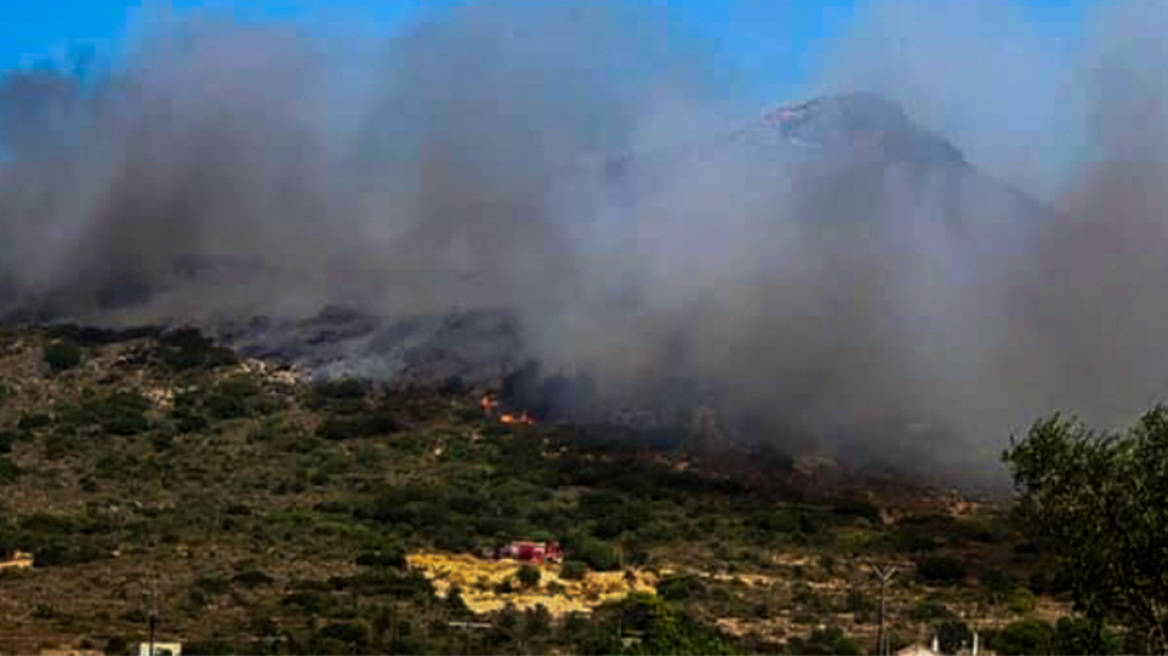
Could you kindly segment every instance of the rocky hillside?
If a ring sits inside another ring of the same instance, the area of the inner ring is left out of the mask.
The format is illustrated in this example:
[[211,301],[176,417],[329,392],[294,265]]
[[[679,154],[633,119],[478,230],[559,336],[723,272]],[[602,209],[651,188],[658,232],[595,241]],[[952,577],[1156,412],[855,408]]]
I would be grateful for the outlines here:
[[[942,626],[953,636],[972,625],[991,636],[1000,627],[1041,626],[1064,612],[1039,546],[1021,541],[999,511],[895,480],[848,476],[849,484],[816,484],[832,477],[769,449],[738,458],[709,450],[685,437],[629,428],[503,421],[523,409],[483,404],[484,390],[456,386],[383,387],[347,378],[312,384],[290,369],[240,357],[191,331],[106,331],[48,327],[4,330],[0,337],[0,555],[12,566],[0,568],[0,653],[28,653],[47,647],[92,645],[117,653],[145,637],[149,614],[157,612],[160,638],[182,639],[189,653],[546,652],[700,652],[740,650],[844,653],[873,650],[879,590],[869,565],[894,565],[900,569],[888,593],[893,642],[905,644]],[[568,563],[531,568],[483,561],[484,551],[516,539],[556,539],[566,547]],[[452,575],[446,561],[489,575]]]

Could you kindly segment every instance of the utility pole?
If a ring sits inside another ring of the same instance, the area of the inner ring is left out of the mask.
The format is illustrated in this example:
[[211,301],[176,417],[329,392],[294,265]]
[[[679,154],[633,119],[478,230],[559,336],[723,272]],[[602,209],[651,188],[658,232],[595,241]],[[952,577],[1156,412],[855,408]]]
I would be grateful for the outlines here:
[[148,656],[155,656],[155,636],[158,612],[157,593],[157,575],[151,577],[150,608],[148,618]]
[[888,656],[888,638],[886,625],[887,611],[886,597],[888,583],[898,571],[897,566],[887,565],[880,565],[872,564],[872,569],[880,582],[880,600],[878,646],[877,652],[878,656]]

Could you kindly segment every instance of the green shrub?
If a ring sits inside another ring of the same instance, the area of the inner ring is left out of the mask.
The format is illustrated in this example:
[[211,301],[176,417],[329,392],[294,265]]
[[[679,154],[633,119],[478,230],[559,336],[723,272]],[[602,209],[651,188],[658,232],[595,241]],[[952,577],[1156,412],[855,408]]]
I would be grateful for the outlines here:
[[253,588],[265,585],[269,585],[274,582],[273,578],[261,570],[252,568],[254,569],[247,569],[238,573],[234,576],[233,581],[242,585],[248,588]]
[[1036,598],[1034,594],[1026,588],[1016,588],[1010,594],[1007,600],[1007,606],[1012,613],[1019,614],[1026,614],[1032,612],[1036,605]]
[[1100,622],[1081,617],[1067,617],[1060,618],[1056,625],[1052,653],[1059,654],[1085,654],[1108,655],[1125,653],[1121,638]]
[[378,410],[351,416],[330,416],[325,418],[318,427],[316,433],[317,437],[332,441],[338,441],[383,435],[400,431],[400,425],[392,415],[386,410]]
[[83,347],[97,347],[126,342],[131,340],[152,337],[157,337],[160,332],[158,328],[148,326],[119,329],[110,329],[87,326],[83,327],[72,324],[59,324],[48,327],[46,334],[49,338],[66,340]]
[[230,581],[226,578],[208,575],[204,575],[194,581],[192,588],[207,595],[215,595],[224,594],[230,590]]
[[61,538],[51,540],[34,551],[34,566],[40,568],[77,565],[104,559],[110,557],[110,551],[88,541]]
[[127,653],[129,650],[129,644],[125,637],[118,635],[110,636],[106,641],[104,651],[108,654],[114,655]]
[[966,568],[964,562],[957,558],[948,556],[925,556],[916,561],[918,577],[925,583],[939,585],[953,585],[962,581],[966,574]]
[[162,363],[173,370],[180,371],[205,368],[212,368],[235,364],[239,361],[236,355],[228,349],[215,346],[213,340],[203,335],[200,330],[192,328],[183,328],[164,334],[159,339],[157,354]]
[[953,612],[941,601],[931,597],[927,597],[918,601],[914,607],[910,617],[919,622],[931,623],[938,620],[946,620],[954,617]]
[[876,623],[879,618],[879,605],[877,601],[873,596],[863,593],[862,591],[853,589],[849,591],[845,599],[844,608],[845,612],[850,612],[853,616],[853,620],[858,624],[869,624]]
[[23,431],[33,431],[53,425],[53,419],[49,414],[41,412],[35,413],[27,413],[23,415],[18,422],[18,428]]
[[183,645],[183,653],[190,656],[228,656],[239,653],[233,642],[223,637],[216,636],[206,640],[191,642]]
[[789,509],[764,510],[753,515],[747,520],[750,526],[759,530],[771,533],[793,533],[801,530],[798,515]]
[[319,630],[319,636],[326,639],[333,639],[348,644],[362,643],[368,639],[369,632],[368,627],[362,624],[350,622],[329,623]]
[[219,383],[203,400],[203,405],[207,412],[215,419],[226,420],[253,416],[262,406],[260,396],[262,389],[255,380],[248,376],[244,375],[230,378]]
[[320,590],[308,589],[297,591],[287,595],[280,601],[283,606],[293,606],[299,608],[305,615],[318,616],[323,614],[335,604],[333,596]]
[[1014,656],[1025,656],[1049,654],[1053,645],[1055,631],[1050,625],[1042,621],[1030,619],[1011,623],[999,632],[993,635],[987,646],[998,653]]
[[706,587],[699,576],[691,574],[680,574],[666,577],[660,580],[656,586],[659,596],[669,601],[684,601],[701,597],[706,591]]
[[881,516],[880,509],[870,501],[852,498],[844,498],[835,500],[832,504],[832,512],[838,516],[865,519],[873,524],[877,524],[881,523]]
[[175,423],[175,428],[180,434],[197,433],[203,431],[209,426],[209,420],[199,410],[185,407],[177,407],[171,412],[171,417]]
[[149,428],[149,422],[143,413],[151,407],[149,401],[138,393],[132,392],[116,392],[106,396],[82,402],[82,412],[86,421],[99,425],[106,433],[125,436],[143,432]]
[[22,470],[6,456],[0,456],[0,485],[5,485],[13,483],[21,476]]
[[368,392],[367,385],[361,381],[354,379],[342,379],[330,381],[320,381],[314,384],[308,396],[306,404],[311,410],[326,411],[332,414],[354,414],[366,409],[366,399]]
[[988,590],[991,594],[1003,596],[1010,594],[1015,589],[1016,585],[1015,581],[999,568],[988,568],[979,574],[979,584]]
[[523,587],[529,588],[538,585],[541,579],[541,571],[533,565],[525,564],[520,567],[516,573],[516,578]]
[[788,646],[791,652],[796,654],[852,656],[862,654],[863,652],[856,640],[845,634],[839,627],[829,627],[824,629],[815,629],[807,639],[792,638]]
[[608,544],[593,538],[586,537],[578,539],[566,541],[566,546],[572,553],[575,559],[582,561],[588,565],[591,569],[599,571],[608,571],[619,569],[620,561],[616,550]]
[[941,652],[945,654],[956,654],[962,648],[972,645],[972,633],[965,623],[955,620],[948,620],[936,626],[936,633]]
[[43,359],[53,373],[60,373],[74,368],[81,364],[83,354],[81,349],[71,342],[60,340],[47,345],[43,351]]
[[84,444],[80,443],[75,432],[64,430],[58,430],[49,434],[43,438],[43,454],[46,459],[51,460],[61,460],[85,447]]
[[588,571],[588,567],[586,563],[578,560],[568,560],[563,563],[560,570],[560,577],[569,580],[581,580],[585,578]]
[[360,554],[355,561],[357,565],[371,567],[383,567],[399,569],[405,569],[407,565],[406,553],[402,548],[394,547],[383,551],[369,552]]

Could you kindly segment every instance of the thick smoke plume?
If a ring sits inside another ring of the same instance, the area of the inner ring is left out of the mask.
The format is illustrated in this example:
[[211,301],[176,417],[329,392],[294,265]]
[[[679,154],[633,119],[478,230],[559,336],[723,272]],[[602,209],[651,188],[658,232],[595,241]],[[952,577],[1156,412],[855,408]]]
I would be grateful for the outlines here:
[[[544,372],[588,378],[594,393],[565,402],[575,412],[623,406],[661,408],[681,419],[699,404],[717,408],[728,430],[750,440],[779,440],[915,468],[991,480],[1004,438],[1041,414],[1062,409],[1104,422],[1122,421],[1165,395],[1168,312],[1157,296],[1166,271],[1166,91],[1157,70],[1163,7],[1142,5],[1091,17],[1092,32],[1076,48],[1054,47],[990,4],[942,3],[946,11],[908,12],[901,3],[872,7],[810,87],[813,92],[861,89],[898,102],[908,117],[870,95],[852,99],[899,138],[879,156],[851,146],[804,152],[794,145],[760,155],[754,136],[733,131],[754,117],[704,45],[663,10],[594,3],[488,3],[444,12],[387,44],[325,42],[283,26],[242,26],[218,16],[153,25],[117,67],[83,79],[46,71],[12,72],[0,83],[0,135],[8,155],[0,169],[0,309],[18,316],[118,323],[160,321],[208,323],[256,316],[305,317],[336,305],[403,322],[478,310],[506,312],[519,326],[508,353],[480,352],[477,359],[533,357]],[[371,363],[378,341],[344,354],[364,374],[392,376]],[[1033,192],[1045,205],[996,180]]]

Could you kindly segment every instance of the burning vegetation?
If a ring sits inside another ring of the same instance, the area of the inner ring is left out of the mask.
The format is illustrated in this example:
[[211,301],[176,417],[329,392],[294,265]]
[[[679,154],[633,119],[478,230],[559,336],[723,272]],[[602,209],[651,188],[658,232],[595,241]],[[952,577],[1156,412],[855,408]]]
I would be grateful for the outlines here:
[[526,411],[516,412],[510,412],[501,410],[501,406],[499,401],[493,394],[484,394],[480,400],[480,405],[485,415],[489,418],[496,419],[499,423],[507,425],[524,425],[533,426],[536,422]]

